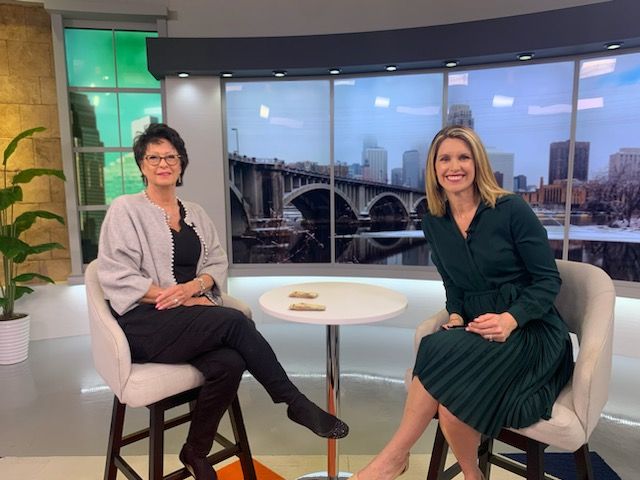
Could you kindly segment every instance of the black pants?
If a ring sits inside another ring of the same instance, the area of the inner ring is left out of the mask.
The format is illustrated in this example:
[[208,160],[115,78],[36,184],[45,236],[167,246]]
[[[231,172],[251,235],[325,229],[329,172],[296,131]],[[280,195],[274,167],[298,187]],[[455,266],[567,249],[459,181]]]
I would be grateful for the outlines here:
[[300,393],[287,376],[271,347],[256,328],[254,322],[237,310],[231,308],[202,306],[180,307],[163,311],[156,310],[152,306],[142,305],[118,319],[125,332],[131,347],[133,361],[139,363],[151,362],[162,363],[189,363],[201,371],[205,379],[195,407],[187,441],[199,455],[206,455],[210,451],[220,420],[236,394],[243,371],[247,369],[266,390],[275,403],[291,403]]

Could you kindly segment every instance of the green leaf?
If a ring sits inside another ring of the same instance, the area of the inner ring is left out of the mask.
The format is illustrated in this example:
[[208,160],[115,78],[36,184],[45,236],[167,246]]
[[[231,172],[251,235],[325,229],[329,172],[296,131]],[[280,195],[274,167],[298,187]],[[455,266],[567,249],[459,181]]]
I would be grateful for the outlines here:
[[13,184],[25,183],[29,183],[34,177],[47,175],[50,176],[55,176],[63,180],[67,180],[64,174],[60,169],[38,168],[32,168],[30,169],[26,169],[21,171],[14,176],[12,180]]
[[23,295],[28,294],[33,292],[35,291],[31,288],[26,286],[16,286],[15,293],[15,300],[16,300],[22,297]]
[[31,247],[20,239],[8,236],[0,236],[0,251],[4,257],[15,260],[17,256],[27,255],[29,254]]
[[25,212],[20,215],[15,219],[14,223],[16,231],[15,235],[18,236],[23,232],[29,229],[33,225],[37,218],[53,219],[57,221],[62,224],[64,224],[64,218],[58,215],[51,212],[40,210],[34,210],[36,211]]
[[10,206],[22,200],[23,196],[22,190],[20,186],[12,186],[0,190],[0,210],[4,210]]
[[23,273],[18,275],[11,280],[14,282],[24,282],[32,280],[35,278],[37,278],[49,283],[55,283],[54,280],[47,276],[37,273]]
[[15,137],[11,141],[5,149],[4,154],[3,166],[6,166],[7,160],[13,153],[16,149],[19,142],[23,139],[32,135],[37,132],[41,132],[46,129],[43,127],[37,127],[35,128],[29,129],[22,132]]
[[55,249],[63,249],[64,247],[60,244],[56,242],[51,242],[53,243],[48,243],[32,246],[27,245],[27,249],[22,251],[15,255],[13,259],[15,263],[23,263],[29,255],[36,254],[48,251]]

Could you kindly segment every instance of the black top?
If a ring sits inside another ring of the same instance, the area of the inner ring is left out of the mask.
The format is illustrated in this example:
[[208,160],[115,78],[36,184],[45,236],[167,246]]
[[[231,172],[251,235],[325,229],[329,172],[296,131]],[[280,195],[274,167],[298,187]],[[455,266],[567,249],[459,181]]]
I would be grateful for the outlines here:
[[184,222],[185,212],[183,205],[180,203],[179,207],[180,213],[180,231],[171,230],[174,250],[173,269],[177,283],[184,283],[193,280],[196,276],[197,263],[199,259],[201,251],[201,243],[199,238],[193,228]]

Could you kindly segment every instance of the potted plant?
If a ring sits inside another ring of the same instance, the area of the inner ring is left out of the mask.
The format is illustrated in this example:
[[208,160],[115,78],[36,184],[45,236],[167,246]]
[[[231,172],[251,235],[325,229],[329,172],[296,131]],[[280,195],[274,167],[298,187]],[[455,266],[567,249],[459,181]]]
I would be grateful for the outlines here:
[[20,238],[21,234],[31,228],[38,218],[54,220],[64,224],[64,219],[57,214],[43,210],[26,210],[19,214],[14,211],[14,207],[23,200],[23,191],[21,185],[27,184],[39,176],[54,176],[66,180],[62,170],[43,168],[31,168],[18,171],[9,170],[8,161],[21,140],[46,129],[43,127],[36,127],[22,132],[12,139],[4,151],[4,157],[1,170],[2,182],[0,193],[0,252],[2,256],[2,273],[0,289],[0,363],[5,365],[21,362],[27,358],[29,338],[29,314],[14,312],[15,301],[24,295],[33,292],[32,288],[21,284],[37,279],[53,284],[53,279],[38,273],[18,273],[19,266],[31,255],[64,247],[58,243],[46,243],[38,245],[30,245]]

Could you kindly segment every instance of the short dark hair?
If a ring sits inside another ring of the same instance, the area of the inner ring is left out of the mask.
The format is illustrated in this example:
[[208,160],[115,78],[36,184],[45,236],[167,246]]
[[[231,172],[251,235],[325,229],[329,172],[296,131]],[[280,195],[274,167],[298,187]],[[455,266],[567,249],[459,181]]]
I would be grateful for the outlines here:
[[135,137],[133,145],[133,151],[136,162],[140,170],[147,148],[149,144],[157,143],[161,140],[165,140],[172,144],[180,156],[180,163],[182,172],[176,186],[182,185],[182,178],[189,163],[188,156],[184,142],[177,131],[163,123],[151,123],[144,131]]

